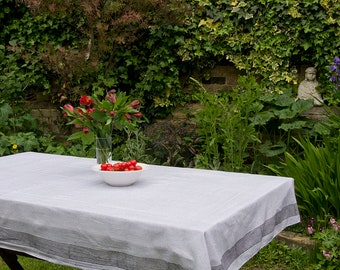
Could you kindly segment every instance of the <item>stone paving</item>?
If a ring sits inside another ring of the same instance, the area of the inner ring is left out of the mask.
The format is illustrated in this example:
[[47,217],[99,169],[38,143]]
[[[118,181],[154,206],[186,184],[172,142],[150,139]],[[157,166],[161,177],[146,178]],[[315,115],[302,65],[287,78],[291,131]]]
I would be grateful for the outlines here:
[[287,231],[282,231],[276,238],[276,240],[286,243],[288,246],[293,247],[300,247],[305,250],[312,250],[315,246],[315,241],[306,235],[304,235],[300,233],[296,233]]

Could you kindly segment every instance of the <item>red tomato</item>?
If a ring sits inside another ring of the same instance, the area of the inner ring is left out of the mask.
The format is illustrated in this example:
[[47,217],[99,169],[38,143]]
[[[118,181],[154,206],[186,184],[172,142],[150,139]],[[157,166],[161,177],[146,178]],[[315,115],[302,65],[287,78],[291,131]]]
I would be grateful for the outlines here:
[[117,164],[113,164],[113,170],[116,171],[120,171],[121,167],[119,163],[115,163]]
[[103,169],[104,171],[107,170],[108,164],[101,164],[100,166],[102,171]]
[[137,162],[136,160],[130,160],[131,165],[136,166]]
[[113,165],[111,164],[107,164],[107,169],[105,170],[109,171],[112,171],[113,169]]
[[136,167],[135,165],[135,170],[142,170],[142,167],[138,165]]

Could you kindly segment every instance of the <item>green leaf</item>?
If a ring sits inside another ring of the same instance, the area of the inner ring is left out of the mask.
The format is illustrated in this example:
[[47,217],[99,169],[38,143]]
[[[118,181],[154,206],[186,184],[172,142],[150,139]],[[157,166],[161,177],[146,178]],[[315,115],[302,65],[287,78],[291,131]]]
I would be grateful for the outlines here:
[[257,114],[253,117],[252,116],[251,120],[254,125],[264,125],[270,120],[274,117],[275,117],[275,114],[271,111],[265,111]]
[[296,113],[300,114],[305,112],[312,108],[313,108],[314,105],[313,100],[309,99],[311,100],[298,99],[297,101],[292,104],[292,111],[293,109]]
[[297,129],[301,129],[305,127],[306,127],[306,123],[308,122],[304,121],[298,120],[300,121],[295,121],[291,123],[284,123],[279,126],[279,128],[285,130],[283,131],[287,131]]
[[11,46],[16,46],[17,45],[17,41],[15,40],[10,40],[9,43]]
[[276,110],[274,112],[276,116],[278,116],[279,119],[290,119],[295,117],[296,116],[296,112],[292,110],[289,108],[284,108],[286,109]]
[[91,117],[95,120],[100,122],[105,123],[107,119],[107,116],[105,112],[98,111],[94,111],[91,115]]
[[286,149],[286,145],[284,142],[280,141],[278,143],[274,144],[273,145],[270,141],[266,141],[265,143],[261,145],[259,151],[263,154],[268,157],[271,157],[276,156],[283,153]]
[[11,106],[7,103],[3,103],[0,108],[0,118],[1,120],[0,125],[2,121],[3,123],[8,120],[9,115],[13,113]]
[[283,107],[289,106],[294,103],[294,99],[289,96],[285,94],[281,94],[283,95],[277,95],[277,98],[275,102],[274,100],[274,104],[278,106]]
[[90,145],[94,143],[95,139],[95,134],[92,132],[87,133],[89,134],[84,134],[84,132],[82,138],[81,136],[82,142],[85,145]]
[[69,141],[74,140],[80,139],[84,136],[84,132],[80,131],[78,132],[76,132],[72,134],[68,137],[68,140],[71,140]]

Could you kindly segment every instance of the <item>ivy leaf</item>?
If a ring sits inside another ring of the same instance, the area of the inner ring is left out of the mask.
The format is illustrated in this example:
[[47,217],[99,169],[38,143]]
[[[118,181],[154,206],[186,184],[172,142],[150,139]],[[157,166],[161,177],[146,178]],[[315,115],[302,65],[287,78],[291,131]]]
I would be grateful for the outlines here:
[[7,121],[8,118],[10,114],[14,113],[13,112],[11,106],[7,103],[5,103],[1,105],[0,110],[0,117],[2,121],[3,122]]
[[11,46],[16,46],[17,45],[17,41],[15,40],[10,40],[9,43]]
[[247,20],[253,18],[253,14],[249,13],[246,13],[245,18]]
[[301,43],[303,44],[301,44],[305,51],[311,47],[313,45],[311,43],[306,40],[303,42]]

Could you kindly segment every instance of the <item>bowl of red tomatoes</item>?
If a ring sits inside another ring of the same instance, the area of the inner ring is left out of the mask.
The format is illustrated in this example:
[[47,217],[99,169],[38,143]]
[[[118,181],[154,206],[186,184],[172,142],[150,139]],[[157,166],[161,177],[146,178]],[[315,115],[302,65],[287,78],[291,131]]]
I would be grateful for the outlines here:
[[124,161],[111,163],[99,164],[94,167],[94,170],[98,172],[104,182],[112,186],[128,186],[134,184],[139,179],[143,172],[147,168],[146,164],[139,163],[135,160],[130,160],[128,161]]

